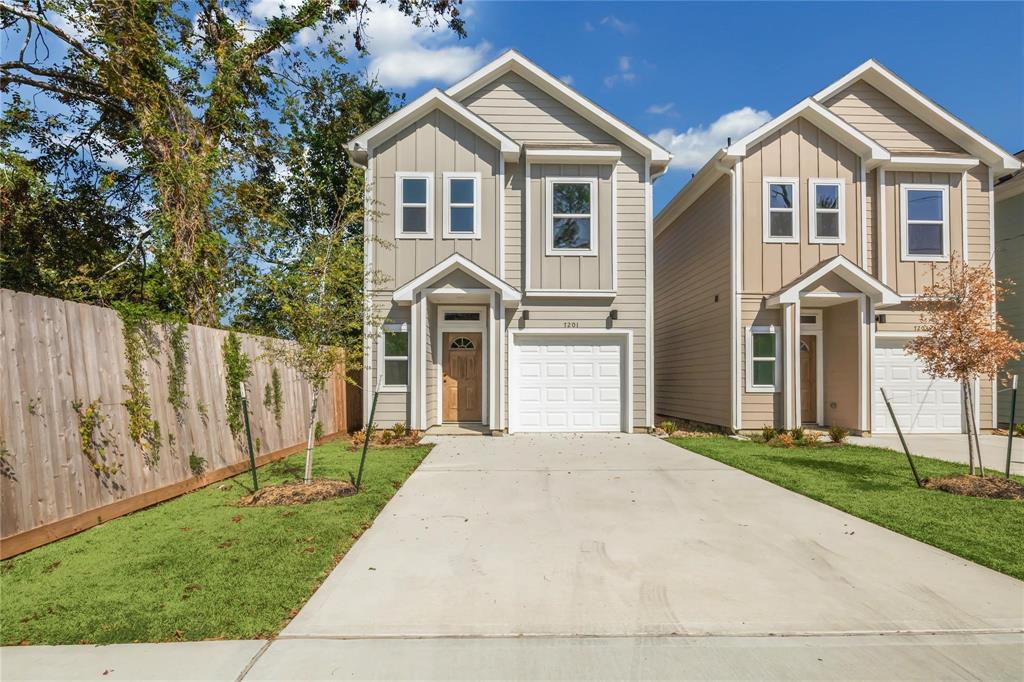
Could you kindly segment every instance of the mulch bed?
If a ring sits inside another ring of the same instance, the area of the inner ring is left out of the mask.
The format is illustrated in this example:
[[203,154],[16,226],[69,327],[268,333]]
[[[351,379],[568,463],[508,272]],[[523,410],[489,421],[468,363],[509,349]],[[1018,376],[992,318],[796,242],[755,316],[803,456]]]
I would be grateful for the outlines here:
[[1024,485],[1014,480],[1001,477],[991,476],[984,477],[967,475],[957,475],[953,476],[937,477],[925,479],[923,483],[926,488],[962,495],[997,499],[1020,500],[1024,499]]
[[238,506],[269,506],[302,504],[352,495],[356,492],[355,486],[349,481],[318,479],[309,484],[298,482],[288,482],[264,487],[238,501]]

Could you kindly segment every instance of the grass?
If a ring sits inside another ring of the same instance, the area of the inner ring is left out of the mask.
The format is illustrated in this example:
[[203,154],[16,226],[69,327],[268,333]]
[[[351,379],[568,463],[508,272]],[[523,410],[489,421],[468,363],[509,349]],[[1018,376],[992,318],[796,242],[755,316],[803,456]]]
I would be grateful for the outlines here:
[[[852,446],[782,449],[759,443],[714,437],[669,439],[675,444],[739,469],[858,517],[1020,579],[1024,579],[1024,554],[1021,550],[1021,540],[1024,536],[1024,502],[959,496],[943,492],[917,488],[903,453],[881,448]],[[967,466],[924,457],[913,457],[921,478],[967,473]]]
[[[428,445],[405,448],[375,448],[369,453],[361,493],[354,496],[289,507],[237,507],[234,503],[248,492],[249,472],[4,561],[0,566],[2,643],[48,644],[150,642],[220,638],[257,638],[275,634],[308,598],[428,452]],[[316,448],[313,476],[345,480],[358,466],[358,453],[349,452],[346,442],[336,441]],[[303,453],[260,468],[260,485],[302,478]]]

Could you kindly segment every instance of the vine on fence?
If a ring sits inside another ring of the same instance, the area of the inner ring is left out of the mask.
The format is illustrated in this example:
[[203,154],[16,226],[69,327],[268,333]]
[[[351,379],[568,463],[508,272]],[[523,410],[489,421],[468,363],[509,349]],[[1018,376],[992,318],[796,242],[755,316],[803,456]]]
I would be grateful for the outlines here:
[[189,346],[187,336],[187,325],[182,319],[165,321],[165,328],[170,348],[168,385],[168,400],[175,410],[180,424],[183,420],[183,412],[186,406],[188,396],[185,385]]
[[280,429],[283,411],[283,393],[280,372],[276,366],[272,368],[271,378],[271,382],[265,386],[264,395],[264,406],[268,409],[272,409],[278,427]]
[[124,403],[129,415],[129,436],[141,448],[147,465],[152,467],[158,463],[161,444],[160,423],[152,417],[152,409],[149,399],[146,373],[142,363],[147,358],[156,360],[159,347],[152,328],[152,318],[160,315],[147,306],[119,302],[113,305],[123,321],[123,336],[127,365],[124,388],[128,395]]
[[114,476],[122,470],[122,465],[117,459],[120,453],[115,449],[113,439],[107,432],[103,425],[106,419],[102,412],[100,399],[96,399],[85,406],[81,400],[72,401],[72,406],[79,418],[79,431],[81,447],[83,453],[89,461],[92,468],[97,475]]
[[222,345],[222,351],[226,369],[226,408],[228,424],[233,435],[238,435],[243,428],[242,401],[241,397],[240,384],[248,380],[252,374],[251,365],[251,359],[241,350],[241,341],[234,332],[230,332]]

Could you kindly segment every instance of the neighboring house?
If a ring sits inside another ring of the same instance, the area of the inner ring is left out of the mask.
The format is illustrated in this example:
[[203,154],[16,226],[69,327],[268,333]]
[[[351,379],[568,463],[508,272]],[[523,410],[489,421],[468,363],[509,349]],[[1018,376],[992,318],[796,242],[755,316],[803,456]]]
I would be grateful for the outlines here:
[[[1020,167],[1018,160],[977,133],[875,61],[869,61],[715,155],[655,219],[655,407],[657,414],[741,430],[814,424],[842,426],[862,433],[894,430],[878,388],[887,387],[902,429],[911,432],[962,432],[963,422],[959,387],[952,381],[931,379],[903,346],[915,332],[919,317],[908,305],[954,255],[964,254],[970,264],[992,262],[992,179]],[[976,388],[982,428],[995,426],[995,384],[985,379]]]
[[375,421],[382,426],[402,422],[419,429],[442,423],[478,423],[493,431],[631,431],[652,426],[651,337],[652,181],[666,170],[671,154],[512,50],[443,92],[432,89],[346,145],[354,161],[367,167],[367,234],[374,238],[365,252],[368,278],[378,272],[386,282],[373,288],[373,299],[386,318],[382,335],[367,329],[365,344],[365,386],[381,386]]
[[[1024,339],[1024,170],[999,178],[995,186],[995,265],[996,277],[1001,280],[1008,279],[1014,282],[1010,293],[999,306],[999,311],[1011,328],[1011,333],[1019,339]],[[1001,389],[998,402],[1000,424],[1008,424],[1011,393]],[[1019,358],[1007,366],[1009,373],[1019,375],[1024,374],[1024,358]],[[1015,422],[1024,422],[1024,397],[1018,396]],[[1024,149],[1015,155],[1020,160],[1024,160]],[[1019,389],[1024,389],[1024,378],[1019,383]]]

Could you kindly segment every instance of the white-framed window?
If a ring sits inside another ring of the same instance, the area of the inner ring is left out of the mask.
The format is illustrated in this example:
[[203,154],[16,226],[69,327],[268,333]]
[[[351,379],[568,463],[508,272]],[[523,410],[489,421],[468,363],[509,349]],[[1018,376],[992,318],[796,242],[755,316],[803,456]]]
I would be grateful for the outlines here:
[[901,184],[901,243],[902,259],[908,261],[946,261],[949,257],[949,215],[948,186],[929,184]]
[[382,390],[392,392],[402,392],[407,390],[409,374],[409,338],[408,325],[404,323],[385,323],[382,331],[379,350],[383,375]]
[[842,179],[830,178],[810,178],[809,183],[808,211],[809,219],[809,243],[845,243],[845,184]]
[[433,173],[425,172],[397,172],[395,176],[396,187],[395,192],[395,219],[396,239],[429,239],[433,237]]
[[765,242],[786,243],[798,243],[800,238],[799,211],[799,182],[798,178],[773,177],[764,177],[763,221],[763,238]]
[[547,178],[547,255],[596,255],[598,235],[597,205],[597,178]]
[[767,326],[752,326],[747,328],[746,341],[746,383],[748,392],[778,392],[780,384],[780,329],[773,325]]
[[443,176],[444,188],[444,238],[481,238],[481,209],[480,187],[481,174],[477,172],[445,172]]

